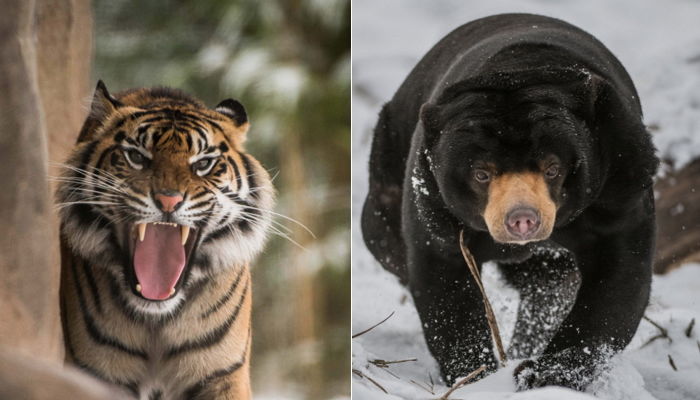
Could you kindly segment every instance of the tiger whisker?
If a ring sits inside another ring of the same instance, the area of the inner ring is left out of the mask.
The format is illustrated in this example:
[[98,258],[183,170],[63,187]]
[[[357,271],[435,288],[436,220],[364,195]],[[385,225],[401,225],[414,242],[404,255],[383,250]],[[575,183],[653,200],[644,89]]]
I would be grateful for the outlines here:
[[270,214],[281,218],[289,221],[296,224],[302,228],[306,231],[315,239],[316,239],[316,237],[314,233],[306,226],[300,222],[292,218],[282,214],[274,212],[274,211],[262,209],[249,205],[246,206],[250,208],[258,211],[270,213]]
[[97,171],[104,175],[104,178],[108,178],[114,183],[121,183],[122,180],[109,172],[103,169],[94,166],[90,166],[93,171],[89,170],[73,166],[69,164],[61,163],[53,163],[53,164],[82,174],[85,176],[94,175],[94,171]]
[[83,186],[87,183],[91,183],[95,187],[111,190],[116,192],[125,193],[125,191],[119,187],[97,180],[91,182],[87,182],[84,178],[72,177],[49,177],[49,181],[57,182],[62,183],[77,184]]
[[[84,178],[68,177],[49,177],[49,181],[57,182],[62,183],[75,184],[83,186],[88,183]],[[97,180],[90,182],[94,187],[106,190],[117,193],[126,193],[123,189],[101,181]],[[71,188],[75,188],[72,185]]]
[[119,203],[110,202],[98,201],[74,201],[70,202],[58,203],[55,206],[56,209],[59,210],[69,206],[81,204],[92,205],[119,205]]
[[75,196],[81,194],[93,195],[98,196],[118,198],[123,198],[123,195],[116,193],[111,193],[99,190],[88,189],[82,188],[74,188],[69,192],[68,197]]

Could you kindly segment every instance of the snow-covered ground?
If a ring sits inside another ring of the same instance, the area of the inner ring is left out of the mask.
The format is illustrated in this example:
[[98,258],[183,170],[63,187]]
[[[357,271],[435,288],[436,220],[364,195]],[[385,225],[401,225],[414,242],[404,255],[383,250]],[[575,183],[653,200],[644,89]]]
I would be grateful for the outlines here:
[[[482,1],[444,0],[422,1],[392,0],[353,0],[353,140],[353,216],[352,225],[353,311],[352,332],[359,332],[377,323],[394,311],[393,316],[373,330],[353,340],[353,365],[364,377],[353,374],[353,399],[424,399],[440,397],[448,388],[438,383],[438,369],[424,342],[417,314],[407,291],[388,273],[383,271],[364,246],[359,227],[359,215],[367,188],[367,162],[372,129],[382,103],[388,100],[421,56],[443,36],[462,23],[487,15],[509,12],[531,12],[557,17],[572,23],[595,35],[613,51],[627,68],[639,91],[645,114],[645,122],[651,127],[660,156],[674,160],[678,167],[700,153],[700,2],[692,0],[644,0],[588,1],[520,0]],[[669,338],[659,338],[644,346],[650,338],[659,334],[659,329],[644,320],[627,350],[613,359],[612,367],[583,394],[556,387],[515,394],[512,372],[516,362],[483,380],[456,391],[450,398],[487,399],[588,399],[672,400],[700,399],[700,326],[696,326],[689,337],[684,333],[693,318],[700,324],[700,265],[688,265],[665,276],[654,277],[651,303],[645,315],[667,329]],[[485,283],[506,340],[514,322],[518,293],[502,285],[495,268],[487,267],[484,272]],[[380,369],[372,360],[394,361],[417,358]],[[373,383],[370,378],[386,390],[387,395]],[[678,371],[669,364],[670,355]]]

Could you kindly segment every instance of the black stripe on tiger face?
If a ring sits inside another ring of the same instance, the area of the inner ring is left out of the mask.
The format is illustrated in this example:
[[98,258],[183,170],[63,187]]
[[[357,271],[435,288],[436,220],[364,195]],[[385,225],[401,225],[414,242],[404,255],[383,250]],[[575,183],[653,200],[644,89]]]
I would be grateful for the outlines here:
[[230,156],[227,156],[227,160],[229,163],[233,168],[233,173],[235,177],[236,187],[236,191],[240,190],[242,186],[242,180],[240,171],[237,164],[234,159]]
[[205,243],[213,242],[231,235],[235,228],[244,233],[250,233],[252,229],[251,220],[256,221],[263,216],[261,211],[250,203],[244,200],[240,199],[236,193],[231,193],[226,195],[241,207],[241,214],[244,217],[240,217],[229,224],[219,224],[219,226],[204,239]]
[[122,130],[120,130],[115,134],[114,139],[115,142],[120,143],[126,139],[126,132]]
[[192,137],[189,133],[185,135],[187,146],[188,151],[192,151],[194,145]]
[[247,153],[241,153],[241,158],[243,161],[245,169],[247,173],[246,177],[248,181],[248,190],[249,194],[255,198],[259,197],[255,189],[257,188],[257,180],[255,176],[255,173],[251,167],[251,162]]
[[210,173],[211,175],[215,177],[219,177],[225,173],[226,173],[227,169],[227,164],[225,163],[219,163],[216,168],[216,170]]
[[205,187],[204,187],[197,193],[193,194],[190,198],[191,201],[194,201],[199,199],[207,195],[212,193],[211,190]]

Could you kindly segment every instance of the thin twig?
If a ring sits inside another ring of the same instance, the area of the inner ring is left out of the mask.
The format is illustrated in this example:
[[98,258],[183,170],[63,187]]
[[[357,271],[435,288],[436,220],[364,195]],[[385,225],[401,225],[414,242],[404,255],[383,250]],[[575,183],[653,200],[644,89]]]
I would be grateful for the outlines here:
[[647,340],[640,348],[643,348],[650,344],[656,340],[662,338],[663,338],[667,337],[662,334],[658,334],[658,335],[652,337]]
[[352,372],[361,378],[365,378],[367,379],[386,394],[388,394],[387,390],[383,387],[380,384],[370,377],[364,374],[359,370],[355,369],[352,369]]
[[424,390],[432,395],[435,395],[434,391],[428,388],[427,384],[424,385],[415,381],[411,379],[411,380],[408,381],[410,382]]
[[395,311],[392,311],[388,316],[378,323],[365,330],[360,332],[353,335],[352,334],[352,339],[356,338],[370,331],[385,322],[394,315]]
[[463,386],[475,377],[486,369],[486,365],[483,365],[477,369],[458,382],[449,390],[437,400],[447,400],[452,393],[456,390]]
[[390,364],[395,364],[408,362],[412,362],[417,361],[417,358],[413,358],[409,359],[399,360],[388,361],[380,359],[369,360],[369,362],[380,368],[388,368]]
[[463,234],[463,230],[460,231],[459,241],[460,249],[464,259],[467,264],[474,279],[481,292],[482,296],[488,324],[497,349],[501,366],[505,366],[507,359],[497,322],[490,302],[487,296],[475,261],[472,255],[468,249],[464,244]]
[[643,319],[647,321],[658,329],[661,332],[657,335],[652,337],[639,348],[641,348],[645,347],[650,344],[654,341],[661,338],[665,338],[668,339],[669,343],[672,343],[672,340],[668,333],[667,329],[663,327],[657,323],[646,316],[643,316]]
[[686,337],[690,338],[692,333],[693,328],[695,324],[695,318],[693,318],[688,326],[685,331],[685,333]]
[[644,319],[653,325],[658,329],[665,335],[668,336],[668,333],[666,329],[656,322],[652,320],[648,317],[645,315],[644,314],[643,319]]
[[668,360],[670,365],[674,371],[678,371],[678,370],[673,359],[669,353],[668,358]]

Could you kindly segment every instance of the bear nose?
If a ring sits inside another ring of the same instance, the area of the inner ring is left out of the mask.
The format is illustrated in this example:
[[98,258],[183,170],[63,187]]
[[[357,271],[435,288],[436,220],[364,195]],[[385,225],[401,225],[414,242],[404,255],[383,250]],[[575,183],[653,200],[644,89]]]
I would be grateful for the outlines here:
[[505,224],[509,233],[521,239],[527,239],[531,238],[540,226],[540,221],[538,213],[534,209],[527,207],[522,207],[512,210],[507,214]]
[[183,194],[176,192],[162,192],[154,194],[156,204],[162,211],[170,213],[178,209],[181,205],[183,201]]

